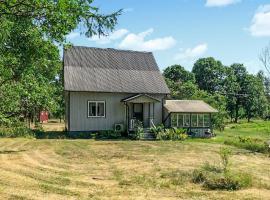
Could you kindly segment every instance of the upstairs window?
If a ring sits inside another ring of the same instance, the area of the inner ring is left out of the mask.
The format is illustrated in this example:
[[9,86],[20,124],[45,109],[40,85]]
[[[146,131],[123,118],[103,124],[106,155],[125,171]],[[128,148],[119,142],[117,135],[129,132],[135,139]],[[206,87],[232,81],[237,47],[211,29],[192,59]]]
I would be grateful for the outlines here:
[[105,117],[105,101],[88,101],[88,117]]

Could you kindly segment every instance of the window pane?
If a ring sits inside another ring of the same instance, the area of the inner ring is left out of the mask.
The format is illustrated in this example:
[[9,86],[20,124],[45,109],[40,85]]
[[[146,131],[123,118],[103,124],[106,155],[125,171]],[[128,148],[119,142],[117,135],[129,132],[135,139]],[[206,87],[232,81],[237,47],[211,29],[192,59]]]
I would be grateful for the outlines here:
[[98,110],[97,115],[100,116],[105,116],[105,106],[104,102],[100,103],[99,101],[98,105],[98,109],[97,112]]
[[96,103],[94,102],[89,102],[89,105],[88,116],[96,116]]
[[185,117],[181,114],[178,114],[178,127],[183,127],[183,117]]
[[203,127],[204,125],[203,119],[204,115],[203,114],[199,114],[198,117],[198,125],[199,127]]
[[189,127],[190,125],[190,115],[189,114],[185,114],[184,117],[184,127]]
[[209,114],[205,114],[204,117],[204,126],[206,127],[210,127],[210,115]]
[[173,127],[177,127],[177,114],[171,114],[171,126]]
[[192,123],[192,127],[197,127],[198,126],[197,121],[197,114],[192,114],[191,118],[192,122],[190,123]]

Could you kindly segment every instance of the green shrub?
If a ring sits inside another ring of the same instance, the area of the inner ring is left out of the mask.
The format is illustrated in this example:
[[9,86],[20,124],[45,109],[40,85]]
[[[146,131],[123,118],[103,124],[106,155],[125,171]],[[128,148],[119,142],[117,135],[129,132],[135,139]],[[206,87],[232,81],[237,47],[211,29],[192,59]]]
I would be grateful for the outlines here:
[[157,133],[156,138],[156,139],[161,140],[173,140],[173,141],[177,140],[181,140],[181,141],[185,140],[188,136],[185,132],[187,132],[183,129],[176,129],[170,128],[172,129],[166,129],[161,131]]
[[255,138],[250,138],[238,137],[238,141],[237,139],[231,140],[225,140],[223,144],[230,145],[240,148],[252,151],[252,152],[267,153],[268,153],[268,148],[266,144],[259,139]]
[[229,164],[229,157],[232,153],[230,149],[226,148],[222,147],[224,148],[221,148],[219,153],[221,160],[221,164],[222,162],[224,172],[226,172],[228,168]]
[[192,174],[192,182],[194,183],[201,184],[199,183],[204,183],[207,178],[206,171],[202,169],[195,169]]
[[206,171],[218,173],[221,173],[225,170],[220,167],[215,165],[212,165],[208,162],[206,162],[202,167],[202,169]]
[[195,169],[192,174],[192,181],[193,183],[202,184],[203,187],[208,189],[215,190],[237,190],[251,186],[252,182],[252,178],[249,174],[243,173],[235,173],[237,172],[232,173],[229,169],[229,158],[231,154],[231,150],[227,148],[221,148],[219,153],[221,160],[222,167],[220,167],[207,163],[199,169]]
[[159,125],[155,127],[151,127],[150,129],[150,133],[154,133],[156,135],[160,132],[164,130],[164,125],[162,124],[160,125]]
[[0,137],[5,138],[3,137],[12,138],[20,137],[27,138],[33,138],[34,136],[34,132],[23,124],[21,123],[17,124],[14,124],[14,127],[1,127],[0,130]]
[[130,134],[129,133],[129,137],[134,140],[138,140],[141,139],[143,134],[144,134],[143,123],[139,120],[135,120],[134,125],[134,132]]
[[193,171],[192,177],[192,181],[193,183],[202,184],[203,187],[208,189],[215,190],[237,190],[248,187],[252,185],[252,178],[249,174],[243,173],[221,172],[217,172],[209,171],[205,169],[197,169]]
[[240,173],[234,174],[228,173],[223,174],[217,174],[209,176],[203,183],[203,187],[213,190],[237,190],[245,188],[251,186],[252,182],[251,176],[248,174]]

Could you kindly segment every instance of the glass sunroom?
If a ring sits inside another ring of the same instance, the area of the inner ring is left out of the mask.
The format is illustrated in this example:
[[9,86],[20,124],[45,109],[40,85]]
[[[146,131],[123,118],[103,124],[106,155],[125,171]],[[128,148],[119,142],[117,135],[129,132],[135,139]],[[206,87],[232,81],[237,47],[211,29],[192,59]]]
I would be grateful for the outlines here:
[[164,106],[166,115],[167,115],[165,119],[165,124],[167,127],[180,128],[186,128],[189,134],[200,137],[204,137],[206,133],[213,133],[212,126],[212,122],[211,120],[212,114],[218,112],[217,110],[213,108],[209,105],[202,101],[194,100],[166,100],[166,102]]

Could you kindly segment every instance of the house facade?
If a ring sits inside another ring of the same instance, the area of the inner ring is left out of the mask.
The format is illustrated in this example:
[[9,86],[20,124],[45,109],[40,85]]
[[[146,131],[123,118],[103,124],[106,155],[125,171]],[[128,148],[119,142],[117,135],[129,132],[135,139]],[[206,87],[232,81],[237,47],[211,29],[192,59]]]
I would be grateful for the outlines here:
[[121,129],[128,131],[134,129],[134,124],[136,120],[140,120],[145,128],[162,123],[164,118],[164,105],[166,97],[170,92],[160,72],[152,53],[144,52],[122,50],[81,47],[72,47],[64,51],[64,83],[66,107],[66,129],[69,131],[93,131]]

